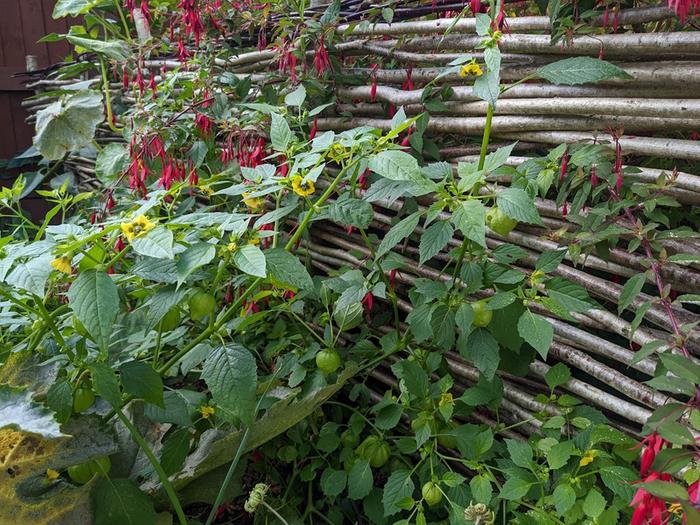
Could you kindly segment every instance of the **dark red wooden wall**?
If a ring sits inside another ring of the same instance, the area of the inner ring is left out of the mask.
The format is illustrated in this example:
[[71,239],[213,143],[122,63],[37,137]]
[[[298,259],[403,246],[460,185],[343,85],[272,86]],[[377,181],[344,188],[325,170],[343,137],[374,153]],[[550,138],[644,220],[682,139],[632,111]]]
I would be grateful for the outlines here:
[[66,33],[71,23],[65,19],[53,20],[51,15],[56,0],[0,0],[0,159],[7,159],[23,151],[31,145],[33,130],[25,122],[27,115],[21,105],[21,101],[32,93],[27,91],[20,79],[12,78],[13,74],[24,71],[26,67],[26,55],[36,55],[38,63],[38,68],[42,68],[62,60],[70,50],[65,43],[38,44],[37,40],[49,33]]

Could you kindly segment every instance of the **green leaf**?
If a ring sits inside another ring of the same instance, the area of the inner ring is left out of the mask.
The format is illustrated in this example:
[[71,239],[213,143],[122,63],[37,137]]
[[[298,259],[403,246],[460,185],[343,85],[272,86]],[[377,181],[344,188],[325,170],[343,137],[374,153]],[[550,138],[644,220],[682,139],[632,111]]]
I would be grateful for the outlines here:
[[386,233],[377,250],[377,257],[380,257],[384,255],[394,248],[397,244],[410,235],[416,228],[420,219],[420,212],[416,212],[403,219],[395,225]]
[[470,334],[467,343],[467,348],[469,351],[469,356],[463,357],[470,357],[474,364],[481,372],[488,382],[492,380],[498,367],[500,361],[499,344],[489,331],[483,328],[478,328]]
[[389,477],[384,487],[382,499],[385,517],[393,515],[401,511],[401,507],[397,506],[399,502],[404,499],[411,496],[415,488],[414,483],[411,478],[411,471],[402,469],[400,470],[395,470]]
[[23,290],[42,298],[44,297],[46,282],[52,270],[50,263],[53,258],[49,253],[45,255],[33,258],[25,262],[17,263],[14,268],[5,279],[6,283],[20,290]]
[[364,200],[345,197],[339,199],[330,205],[328,211],[328,215],[331,220],[338,223],[364,229],[368,227],[374,216],[372,205],[368,202]]
[[485,234],[485,219],[486,211],[484,205],[479,201],[474,199],[461,202],[461,203],[454,212],[452,216],[452,220],[455,226],[460,230],[466,238],[485,248],[486,247]]
[[119,293],[117,287],[109,275],[104,272],[99,272],[95,270],[87,270],[80,273],[68,292],[69,305],[77,317],[102,350],[106,350],[109,344],[112,333],[113,326],[119,311]]
[[482,503],[486,505],[490,503],[492,496],[492,483],[486,475],[481,474],[475,476],[470,480],[469,485],[471,492],[477,503]]
[[563,260],[566,255],[567,251],[565,250],[546,251],[541,253],[537,260],[535,267],[536,270],[540,270],[545,273],[551,273],[556,269]]
[[485,101],[495,109],[497,105],[497,101],[500,93],[500,75],[499,71],[489,71],[476,78],[473,87],[473,95]]
[[573,57],[545,65],[536,72],[537,76],[555,84],[559,84],[574,85],[588,83],[593,83],[614,78],[631,79],[632,77],[621,68],[608,62],[590,57]]
[[569,441],[563,441],[553,446],[546,454],[548,463],[551,469],[559,469],[566,465],[573,454],[574,448],[573,442]]
[[54,19],[62,18],[68,16],[75,17],[86,13],[95,6],[99,4],[102,0],[58,0],[55,5],[52,15]]
[[272,146],[275,151],[286,151],[293,136],[293,134],[285,118],[274,112],[271,112],[271,128],[270,135]]
[[554,504],[558,515],[561,516],[573,507],[576,501],[576,494],[573,488],[568,484],[559,484],[553,492]]
[[97,125],[104,120],[102,95],[93,91],[85,91],[65,96],[36,113],[34,144],[44,158],[48,160],[58,160],[63,158],[66,153],[76,150],[90,143],[93,139]]
[[507,449],[511,460],[515,465],[528,469],[532,466],[533,458],[533,453],[532,449],[528,443],[511,439],[505,440]]
[[329,497],[333,497],[337,496],[344,491],[347,483],[347,473],[343,470],[338,470],[328,467],[322,472],[320,483],[323,494]]
[[497,207],[509,217],[518,221],[539,225],[544,225],[536,209],[533,198],[532,200],[525,191],[519,188],[514,188],[510,187],[497,193]]
[[276,281],[283,284],[289,285],[294,288],[304,290],[313,289],[313,282],[307,270],[298,258],[281,248],[277,248],[265,251],[265,256],[270,277]]
[[637,488],[631,484],[639,478],[636,472],[629,468],[621,466],[607,466],[600,469],[600,473],[601,479],[606,487],[626,501],[630,502]]
[[547,371],[544,377],[546,383],[552,390],[559,386],[564,385],[571,377],[571,371],[564,363],[557,363]]
[[693,362],[687,357],[666,352],[660,354],[659,357],[666,368],[675,375],[686,380],[690,381],[695,384],[700,384],[700,366]]
[[285,104],[289,106],[300,107],[306,99],[306,91],[303,84],[299,84],[299,86],[293,91],[289,93],[285,96]]
[[207,401],[207,397],[205,393],[180,388],[176,390],[171,390],[164,392],[163,399],[163,409],[153,404],[146,404],[144,408],[145,415],[154,422],[165,423],[169,423],[180,426],[190,426],[194,418],[199,416],[198,408]]
[[417,399],[423,399],[428,391],[429,384],[427,374],[419,364],[414,361],[403,360],[396,363],[391,366],[392,371],[396,377],[403,381],[404,385],[411,396]]
[[97,178],[103,183],[111,183],[116,176],[121,174],[128,166],[130,161],[129,153],[125,144],[113,143],[109,143],[99,152],[96,160],[95,171]]
[[94,363],[90,368],[93,387],[96,393],[106,401],[113,407],[117,407],[121,406],[121,397],[117,377],[109,365],[102,363]]
[[157,521],[156,513],[150,499],[140,491],[133,481],[125,479],[115,479],[100,477],[97,482],[92,494],[95,525],[113,525],[117,524],[130,525],[154,525]]
[[130,394],[145,401],[164,408],[163,397],[163,386],[161,376],[156,372],[152,366],[140,361],[129,361],[121,365],[119,369],[122,384],[125,391]]
[[503,485],[499,494],[500,498],[508,500],[518,500],[525,496],[530,489],[531,483],[517,477],[509,477]]
[[[53,412],[42,405],[33,401],[31,392],[25,389],[17,388],[7,385],[0,385],[0,429],[11,428],[39,435],[48,438],[56,438],[65,437],[61,431],[59,423],[54,417]],[[8,452],[4,448],[2,452]]]
[[204,363],[201,377],[207,384],[217,405],[229,417],[234,416],[239,418],[248,426],[252,425],[255,417],[257,377],[257,371],[255,358],[246,348],[239,344],[230,344],[213,349]]
[[255,245],[248,244],[236,250],[233,254],[233,261],[240,270],[250,275],[265,278],[267,274],[265,254]]
[[172,231],[163,226],[157,226],[144,234],[135,238],[131,243],[133,250],[142,255],[159,259],[174,259],[173,245],[174,239]]
[[601,515],[606,507],[606,501],[602,494],[595,489],[591,489],[588,493],[583,504],[583,510],[586,515],[594,519]]
[[423,233],[420,239],[419,250],[419,264],[421,265],[432,258],[443,249],[452,238],[454,234],[454,228],[448,221],[438,221],[429,226]]
[[61,423],[65,422],[71,415],[73,410],[73,393],[70,384],[65,380],[58,380],[50,387],[47,393],[47,404],[51,410],[55,412],[57,420]]
[[348,486],[348,494],[351,499],[357,500],[362,499],[368,495],[372,490],[374,481],[369,461],[365,459],[356,459],[350,471],[347,484]]
[[121,62],[125,61],[130,55],[130,50],[128,45],[125,41],[119,40],[110,40],[106,41],[89,38],[85,38],[68,34],[66,40],[78,47],[82,48],[88,51],[92,51],[111,59]]
[[688,501],[688,495],[687,490],[678,484],[670,482],[666,482],[658,480],[654,480],[646,483],[639,483],[637,486],[645,489],[653,495],[670,502]]
[[618,303],[618,313],[620,313],[628,307],[637,297],[641,291],[646,279],[644,272],[630,278],[625,284],[621,292]]
[[422,174],[416,159],[407,153],[399,150],[385,150],[370,158],[368,165],[370,170],[387,179],[398,181],[411,181],[420,183],[424,183],[428,180]]
[[182,428],[168,435],[164,441],[160,459],[161,465],[166,474],[171,475],[179,471],[182,467],[189,452],[191,439],[190,429]]
[[517,326],[519,335],[529,344],[545,359],[552,344],[553,340],[553,327],[543,317],[528,310],[526,310],[519,318]]
[[178,276],[178,285],[184,283],[189,275],[198,268],[207,264],[213,260],[216,254],[216,250],[213,245],[205,242],[198,242],[191,246],[180,255],[176,263],[176,268]]

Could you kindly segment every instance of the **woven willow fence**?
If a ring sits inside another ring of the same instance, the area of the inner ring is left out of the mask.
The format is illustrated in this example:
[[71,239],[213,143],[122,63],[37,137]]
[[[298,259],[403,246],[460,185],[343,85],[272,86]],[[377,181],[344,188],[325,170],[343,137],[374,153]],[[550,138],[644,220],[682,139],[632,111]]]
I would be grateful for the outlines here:
[[[653,190],[661,177],[668,181],[662,191],[685,208],[700,205],[700,177],[690,172],[700,166],[700,121],[700,31],[667,32],[676,14],[663,6],[628,9],[587,21],[596,31],[551,42],[549,17],[537,16],[508,17],[501,42],[503,83],[516,85],[500,99],[492,121],[493,149],[518,141],[505,164],[516,167],[559,144],[596,144],[620,150],[629,168],[626,176]],[[462,4],[395,8],[393,23],[362,23],[364,2],[344,1],[339,15],[346,21],[337,28],[335,43],[327,48],[336,71],[331,77],[336,99],[316,120],[317,129],[340,131],[363,125],[390,130],[392,115],[402,107],[407,115],[430,114],[423,129],[406,138],[405,145],[419,151],[425,160],[447,160],[456,171],[458,163],[477,160],[487,104],[473,94],[473,78],[461,76],[453,64],[466,54],[480,61],[484,59],[474,17],[451,17],[463,8]],[[574,374],[561,389],[608,413],[615,425],[636,436],[652,411],[674,398],[644,383],[653,376],[658,363],[652,355],[640,358],[636,351],[652,342],[673,340],[674,323],[697,323],[700,318],[692,303],[672,305],[675,321],[654,298],[660,293],[652,275],[636,296],[627,299],[629,310],[621,315],[617,309],[626,279],[645,271],[649,265],[643,245],[627,251],[626,240],[606,254],[575,257],[570,250],[554,273],[584,287],[604,308],[571,314],[575,323],[539,309],[554,329],[555,339],[546,361],[539,359],[530,364],[526,376],[498,372],[504,382],[504,400],[500,411],[514,421],[533,420],[505,433],[512,438],[538,431],[534,413],[545,411],[555,415],[557,409],[539,402],[535,396],[549,391],[542,378],[555,363],[564,362]],[[561,232],[575,232],[579,226],[567,218],[567,204],[544,197],[535,201],[545,226],[520,225],[505,237],[487,229],[487,247],[494,249],[507,243],[521,247],[525,254],[512,266],[531,275],[539,253],[567,247],[560,243]],[[317,273],[331,275],[339,268],[364,269],[371,254],[359,234],[328,221],[319,221],[299,248]],[[273,45],[256,50],[255,39],[243,34],[244,49],[237,48],[226,58],[217,58],[209,74],[251,80],[254,89],[289,80],[289,71],[279,66],[287,51]],[[631,77],[581,86],[551,85],[532,77],[535,69],[563,58],[580,56],[599,57],[622,67]],[[440,269],[449,259],[447,252],[462,244],[458,233],[430,263],[418,265],[418,243],[423,229],[416,227],[414,236],[394,249],[406,262],[394,275],[402,318],[413,310],[406,291],[423,278],[446,282],[452,277]],[[664,285],[681,294],[700,294],[700,241],[670,238],[660,241],[669,256],[688,253],[688,262],[667,262],[659,269]],[[54,101],[60,93],[99,79],[61,80],[50,70],[31,73],[29,87],[38,93],[23,104],[32,115]],[[370,230],[377,240],[404,215],[405,201],[373,194],[374,215]],[[94,150],[69,155],[65,163],[80,187],[100,190],[102,185],[95,173]],[[141,59],[146,81],[160,82],[174,75],[198,75],[196,70],[183,71],[176,56]],[[460,378],[458,392],[478,382],[479,371],[453,351],[447,355],[452,373]],[[115,108],[134,105],[134,87],[113,80],[108,87]],[[378,399],[387,388],[397,388],[386,362],[372,373],[371,386]],[[97,142],[100,147],[124,140],[104,123],[98,131]],[[700,356],[700,332],[688,336],[687,347],[694,356]],[[318,58],[319,52],[312,43],[302,54],[309,69]],[[494,415],[486,409],[475,411],[473,418],[495,426]],[[508,186],[511,177],[494,174],[489,181],[491,185]],[[429,207],[433,199],[428,195],[418,199],[417,207]],[[662,159],[666,169],[652,168],[652,159]],[[306,14],[324,13],[324,5]]]

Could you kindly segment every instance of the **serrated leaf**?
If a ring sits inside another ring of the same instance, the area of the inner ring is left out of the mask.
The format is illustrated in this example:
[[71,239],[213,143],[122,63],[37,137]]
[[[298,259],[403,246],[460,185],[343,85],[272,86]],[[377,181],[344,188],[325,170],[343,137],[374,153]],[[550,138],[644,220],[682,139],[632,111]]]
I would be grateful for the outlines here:
[[99,180],[104,183],[110,183],[116,176],[120,174],[128,167],[130,159],[128,150],[124,144],[114,143],[108,143],[98,154],[95,166],[95,173]]
[[265,254],[255,245],[248,244],[236,250],[233,254],[233,261],[240,270],[250,275],[264,278],[267,274]]
[[144,234],[135,238],[131,242],[134,251],[142,255],[159,259],[174,259],[173,245],[174,239],[172,231],[163,226],[157,226]]
[[117,287],[109,275],[104,272],[99,272],[95,270],[88,270],[80,273],[68,292],[69,305],[77,317],[91,336],[104,351],[108,348],[111,337],[113,326],[119,311],[119,293]]
[[406,152],[395,150],[385,150],[370,158],[368,165],[370,170],[387,179],[395,181],[410,181],[422,184],[430,182],[421,172],[417,160]]
[[152,366],[140,361],[129,361],[121,365],[119,369],[122,384],[126,392],[136,397],[164,408],[163,399],[163,386],[161,376],[156,372]]
[[191,439],[191,435],[189,429],[181,428],[170,434],[166,438],[163,443],[163,448],[161,453],[160,462],[163,469],[168,475],[172,475],[180,470],[189,452]]
[[60,423],[64,422],[71,416],[73,409],[73,392],[69,383],[65,380],[58,380],[48,389],[46,402],[49,408],[55,412],[56,418]]
[[420,212],[416,212],[403,219],[391,228],[386,234],[382,240],[377,250],[377,257],[381,257],[387,253],[400,242],[411,234],[417,226],[420,219]]
[[562,483],[556,487],[553,493],[554,504],[558,515],[561,516],[573,507],[576,501],[576,494],[571,485]]
[[414,483],[411,478],[411,471],[402,469],[393,472],[389,477],[384,487],[383,492],[382,501],[384,509],[384,516],[391,516],[401,511],[401,507],[397,505],[404,499],[411,496],[415,487]]
[[213,398],[217,405],[229,419],[233,416],[240,418],[243,423],[249,426],[253,423],[255,416],[257,377],[257,369],[255,359],[247,349],[239,344],[230,344],[213,349],[205,360],[201,376],[211,391]]
[[50,263],[53,258],[49,253],[45,255],[33,258],[25,262],[17,263],[13,269],[5,278],[6,283],[20,290],[23,290],[42,298],[44,297],[46,282],[52,270]]
[[365,229],[369,226],[374,216],[374,212],[371,204],[365,200],[350,198],[341,198],[329,206],[328,213],[329,218],[333,221],[341,224],[355,227]]
[[112,479],[108,477],[100,477],[92,493],[93,505],[95,512],[95,525],[113,525],[117,524],[130,525],[152,525],[157,522],[156,513],[151,500],[139,490],[133,481],[126,479]]
[[289,93],[285,96],[285,104],[289,106],[300,107],[304,102],[306,98],[306,91],[303,84],[299,84],[297,88],[293,91]]
[[500,361],[499,347],[498,343],[488,330],[479,327],[470,334],[466,345],[469,351],[469,356],[474,364],[484,376],[487,381],[492,381]]
[[357,500],[362,499],[368,495],[372,490],[374,481],[369,461],[365,459],[356,459],[349,473],[347,482],[348,488],[348,496],[352,499]]
[[432,258],[443,249],[452,238],[454,234],[454,228],[448,221],[438,221],[429,226],[423,233],[420,239],[419,248],[419,264],[421,265]]
[[347,473],[343,470],[338,470],[328,467],[322,472],[320,483],[323,494],[329,497],[334,497],[339,495],[345,489],[347,482]]
[[62,18],[68,16],[75,17],[86,13],[95,6],[99,4],[102,0],[58,0],[55,5],[52,15],[54,19]]
[[207,264],[213,260],[216,254],[216,250],[213,245],[205,242],[199,242],[191,246],[180,255],[176,263],[176,267],[178,278],[178,284],[184,283],[189,275],[198,268]]
[[275,151],[286,151],[287,148],[293,136],[293,134],[285,118],[275,112],[271,112],[271,128],[270,135],[272,146]]
[[605,61],[590,57],[573,57],[545,65],[538,70],[536,75],[555,84],[559,84],[574,85],[588,83],[593,83],[614,78],[630,79],[632,77],[621,68],[615,65]]
[[544,225],[540,217],[535,206],[534,201],[525,191],[519,188],[514,188],[510,187],[497,193],[497,204],[499,209],[509,217],[518,221],[539,225]]
[[543,317],[528,310],[527,310],[519,317],[517,326],[519,335],[539,353],[543,359],[546,359],[548,351],[552,344],[553,340],[553,327]]
[[547,384],[552,390],[559,386],[564,385],[571,377],[571,371],[564,363],[558,363],[551,367],[545,374],[544,379]]
[[106,401],[113,407],[117,407],[121,406],[121,397],[117,377],[111,367],[104,363],[94,363],[90,368],[93,387],[96,393]]
[[486,247],[485,234],[485,217],[486,213],[484,205],[479,200],[468,200],[460,203],[452,216],[452,220],[455,225],[463,234],[468,239],[485,248]]
[[313,282],[307,270],[298,258],[286,251],[280,248],[275,248],[264,252],[267,263],[267,269],[271,278],[280,283],[288,285],[301,290],[313,288]]
[[473,95],[485,101],[495,109],[497,105],[497,101],[500,93],[500,72],[496,70],[492,71],[489,71],[480,76],[474,81],[473,90]]

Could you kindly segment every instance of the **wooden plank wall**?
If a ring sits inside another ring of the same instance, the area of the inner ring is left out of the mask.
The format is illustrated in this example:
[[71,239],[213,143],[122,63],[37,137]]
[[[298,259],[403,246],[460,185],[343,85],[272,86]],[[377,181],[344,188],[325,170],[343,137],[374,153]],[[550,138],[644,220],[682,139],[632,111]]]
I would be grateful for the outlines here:
[[37,57],[38,67],[42,68],[61,61],[69,52],[68,46],[62,42],[43,44],[36,43],[43,36],[49,33],[66,33],[70,25],[68,19],[53,20],[51,15],[56,0],[0,0],[0,159],[7,159],[23,151],[31,145],[33,131],[25,122],[27,115],[21,106],[21,101],[30,94],[23,85],[20,79],[12,78],[13,74],[24,71],[26,67],[26,55],[33,55]]

